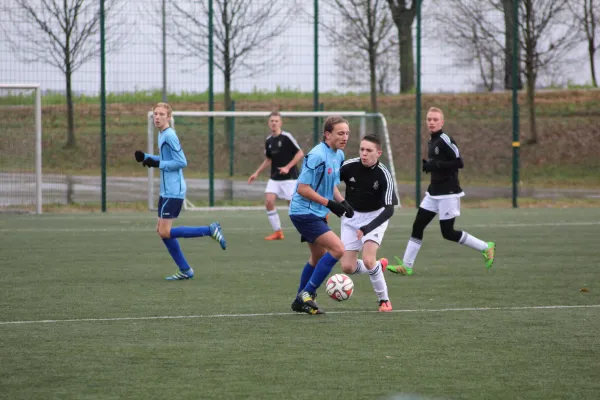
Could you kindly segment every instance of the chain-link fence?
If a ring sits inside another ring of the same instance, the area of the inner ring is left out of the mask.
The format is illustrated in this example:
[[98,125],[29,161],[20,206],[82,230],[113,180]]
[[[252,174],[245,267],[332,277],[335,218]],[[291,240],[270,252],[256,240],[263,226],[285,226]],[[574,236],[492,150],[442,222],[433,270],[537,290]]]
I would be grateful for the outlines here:
[[[398,26],[412,16],[396,0],[393,14],[387,1],[368,1],[370,7],[353,9],[345,1],[214,0],[214,73],[215,109],[244,111],[297,110],[327,110],[380,111],[386,116],[403,197],[414,198],[416,127],[415,82],[399,76],[416,76],[417,15],[408,23],[410,35]],[[155,102],[167,99],[175,110],[200,111],[208,109],[208,1],[149,0],[143,3],[105,0],[107,117],[106,124],[108,191],[109,208],[137,205],[146,208],[146,173],[132,158],[133,151],[146,147],[147,113]],[[43,174],[62,176],[69,191],[60,202],[93,208],[100,207],[100,108],[99,1],[73,0],[80,8],[50,10],[41,1],[1,0],[0,83],[40,83],[43,93]],[[444,109],[448,134],[455,138],[466,162],[462,175],[468,196],[499,199],[510,205],[513,117],[510,92],[505,81],[505,13],[485,2],[424,0],[422,5],[421,56],[422,121],[430,105]],[[586,193],[598,184],[598,161],[590,142],[598,132],[598,97],[595,91],[537,93],[537,143],[521,148],[522,195],[542,197],[549,186],[553,188],[549,196],[567,195],[555,188],[568,183]],[[268,133],[266,122],[247,126],[236,120],[234,137],[230,136],[231,127],[219,119],[215,126],[215,177],[243,182],[263,159],[262,142]],[[206,127],[182,119],[182,142],[192,162],[185,175],[191,179],[207,179]],[[529,115],[523,89],[520,94],[520,124],[523,140],[531,137]],[[485,18],[480,44],[461,37],[460,30]],[[375,74],[370,74],[368,46],[364,40],[371,32],[379,41]],[[292,132],[308,139],[314,134],[312,121],[307,121]],[[456,5],[461,3],[474,5],[471,14]],[[427,139],[427,128],[422,124],[422,152]],[[260,202],[261,192],[249,196],[247,202]],[[229,159],[231,139],[235,140],[234,161]],[[67,48],[65,28],[71,26],[71,39]],[[348,149],[352,157],[359,149]]]

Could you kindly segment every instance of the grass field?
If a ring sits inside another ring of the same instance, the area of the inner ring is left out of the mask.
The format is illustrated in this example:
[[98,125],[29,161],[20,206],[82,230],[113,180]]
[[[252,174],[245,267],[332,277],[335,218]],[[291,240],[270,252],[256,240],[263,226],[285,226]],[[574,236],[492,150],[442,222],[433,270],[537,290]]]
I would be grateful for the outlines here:
[[[478,252],[443,240],[436,223],[428,228],[413,277],[387,276],[394,313],[376,313],[376,299],[367,276],[354,277],[356,288],[351,300],[338,304],[321,293],[320,304],[329,314],[322,316],[297,315],[288,310],[308,252],[284,214],[286,241],[265,243],[261,238],[270,231],[264,212],[183,213],[178,224],[195,225],[220,220],[230,247],[224,252],[209,238],[182,240],[182,248],[198,274],[193,281],[165,282],[163,277],[177,270],[154,231],[155,217],[151,213],[56,215],[0,215],[0,399],[34,399],[197,398],[208,399],[405,399],[409,398],[488,399],[600,399],[600,285],[599,262],[600,209],[465,209],[457,225],[471,234],[498,243],[497,262],[488,272]],[[379,255],[383,256],[403,255],[415,209],[401,209],[394,215]]]

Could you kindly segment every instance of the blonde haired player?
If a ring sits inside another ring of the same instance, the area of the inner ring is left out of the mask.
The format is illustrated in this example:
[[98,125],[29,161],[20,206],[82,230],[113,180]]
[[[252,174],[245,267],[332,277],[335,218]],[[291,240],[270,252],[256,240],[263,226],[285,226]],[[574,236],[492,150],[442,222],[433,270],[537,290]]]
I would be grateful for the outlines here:
[[287,200],[289,205],[295,190],[298,176],[298,171],[297,164],[304,156],[304,154],[295,138],[288,132],[282,131],[282,120],[279,111],[273,111],[269,117],[268,123],[271,133],[266,139],[265,144],[265,159],[255,172],[248,178],[248,183],[252,183],[265,168],[271,165],[270,177],[265,190],[265,205],[267,212],[267,216],[273,230],[272,234],[265,237],[265,240],[283,240],[284,237],[279,216],[275,206],[275,202],[278,197]]
[[443,131],[444,115],[441,109],[433,107],[428,110],[427,117],[427,125],[430,132],[430,139],[428,143],[428,159],[423,161],[422,171],[431,174],[431,180],[425,196],[421,203],[413,224],[411,236],[409,240],[402,260],[397,257],[398,265],[389,265],[387,270],[394,273],[404,275],[412,275],[414,262],[422,244],[424,230],[438,213],[442,236],[446,239],[474,249],[480,251],[483,255],[486,268],[491,268],[495,257],[496,244],[492,242],[485,242],[463,231],[454,230],[455,219],[460,215],[460,198],[465,195],[458,180],[458,170],[464,167],[456,142]]
[[226,250],[226,241],[219,223],[215,222],[207,226],[183,226],[173,227],[173,222],[179,216],[186,193],[186,185],[183,173],[183,169],[187,166],[187,160],[175,130],[170,125],[172,114],[172,107],[167,103],[160,102],[153,107],[153,119],[155,127],[159,130],[158,139],[159,155],[150,154],[137,150],[134,154],[136,161],[149,168],[158,168],[160,172],[160,195],[158,203],[158,220],[156,230],[179,269],[179,271],[165,279],[171,281],[186,280],[194,278],[194,271],[186,260],[179,245],[178,238],[192,238],[206,236],[210,236],[219,243],[222,249]]

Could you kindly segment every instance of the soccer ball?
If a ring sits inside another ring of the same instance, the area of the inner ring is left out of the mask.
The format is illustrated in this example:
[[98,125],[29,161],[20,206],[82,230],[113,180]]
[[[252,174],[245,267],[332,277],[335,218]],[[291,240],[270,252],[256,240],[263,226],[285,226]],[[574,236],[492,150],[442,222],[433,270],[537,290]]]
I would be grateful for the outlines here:
[[351,278],[344,274],[336,274],[331,276],[328,280],[326,284],[326,293],[333,299],[339,301],[347,300],[352,296],[354,289],[354,284]]

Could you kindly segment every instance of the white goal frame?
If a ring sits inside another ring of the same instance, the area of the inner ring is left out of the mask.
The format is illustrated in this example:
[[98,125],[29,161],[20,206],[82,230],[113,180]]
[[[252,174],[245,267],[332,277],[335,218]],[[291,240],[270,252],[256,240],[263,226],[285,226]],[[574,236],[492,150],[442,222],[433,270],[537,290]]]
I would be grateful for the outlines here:
[[[334,115],[340,115],[344,117],[361,117],[360,130],[360,138],[365,135],[366,118],[379,118],[381,122],[387,156],[389,161],[389,169],[395,185],[395,193],[399,203],[397,207],[401,207],[400,198],[396,176],[395,168],[386,118],[382,113],[369,113],[362,111],[280,111],[281,117],[328,117]],[[252,112],[236,111],[172,111],[171,127],[174,127],[174,117],[180,116],[185,117],[259,117],[267,118],[271,113],[271,111],[256,111]],[[183,203],[186,210],[198,211],[219,210],[263,210],[265,206],[227,206],[197,207],[187,199]],[[153,112],[149,111],[147,115],[147,152],[154,155],[155,135],[153,117]],[[151,210],[155,209],[154,198],[154,168],[148,168],[148,209]]]
[[0,89],[17,89],[15,90],[23,89],[27,90],[28,89],[35,91],[35,131],[36,136],[35,155],[35,165],[36,187],[35,194],[36,214],[42,214],[42,121],[41,98],[41,88],[40,84],[12,84],[0,83]]

